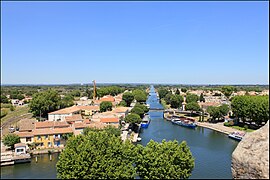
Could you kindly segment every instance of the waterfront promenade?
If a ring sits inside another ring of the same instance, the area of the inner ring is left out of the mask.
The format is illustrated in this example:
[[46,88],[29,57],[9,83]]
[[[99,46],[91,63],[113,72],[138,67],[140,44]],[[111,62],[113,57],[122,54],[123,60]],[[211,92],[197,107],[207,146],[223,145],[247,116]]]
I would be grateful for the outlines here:
[[240,132],[245,133],[245,131],[238,130],[233,128],[224,126],[223,123],[224,122],[216,123],[200,122],[196,122],[198,126],[199,126],[211,129],[225,134],[229,134],[236,131]]

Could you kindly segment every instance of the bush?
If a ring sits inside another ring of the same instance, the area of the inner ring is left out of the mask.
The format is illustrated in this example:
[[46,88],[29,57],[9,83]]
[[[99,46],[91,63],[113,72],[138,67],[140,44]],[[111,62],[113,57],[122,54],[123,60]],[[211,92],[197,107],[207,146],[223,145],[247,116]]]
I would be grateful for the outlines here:
[[244,130],[247,130],[248,129],[248,125],[244,125]]
[[7,110],[2,110],[1,108],[1,115],[0,116],[1,118],[7,115],[8,114]]
[[228,126],[233,126],[229,123],[231,122],[225,122],[224,125],[225,126],[230,127]]

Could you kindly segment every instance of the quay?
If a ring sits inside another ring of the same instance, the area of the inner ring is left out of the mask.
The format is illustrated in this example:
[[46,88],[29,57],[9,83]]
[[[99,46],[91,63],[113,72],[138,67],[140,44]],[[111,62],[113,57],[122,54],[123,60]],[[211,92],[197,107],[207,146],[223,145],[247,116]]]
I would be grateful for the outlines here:
[[237,130],[233,128],[224,126],[223,123],[216,123],[200,122],[196,122],[198,126],[214,130],[228,135],[236,131],[240,132],[245,133],[245,131]]
[[31,158],[30,154],[26,153],[26,154],[15,155],[13,152],[9,151],[7,152],[5,152],[1,153],[1,166],[11,165],[19,163],[22,163],[31,162]]

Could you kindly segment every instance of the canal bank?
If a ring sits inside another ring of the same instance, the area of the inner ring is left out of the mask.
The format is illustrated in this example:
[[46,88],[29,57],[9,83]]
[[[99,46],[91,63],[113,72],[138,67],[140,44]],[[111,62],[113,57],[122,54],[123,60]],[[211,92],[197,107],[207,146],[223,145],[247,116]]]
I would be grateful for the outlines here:
[[[232,179],[231,166],[231,156],[238,143],[238,142],[228,138],[225,134],[209,129],[202,127],[196,127],[196,129],[190,129],[173,124],[163,118],[163,112],[157,111],[150,111],[149,113],[151,120],[148,128],[141,130],[140,137],[143,139],[138,144],[146,145],[151,139],[160,142],[164,139],[169,140],[176,140],[179,142],[186,141],[195,160],[195,166],[192,173],[191,179],[228,179]],[[47,153],[43,155],[38,155],[38,160],[36,164],[35,159],[33,157],[31,163],[14,165],[1,168],[1,178],[13,178],[17,179],[30,178],[43,178],[54,179],[57,177],[56,170],[56,165],[59,154],[52,154],[52,159],[50,162],[50,157]],[[158,101],[155,99],[147,99],[151,106],[151,100],[154,105],[158,106]],[[152,97],[156,97],[154,93]]]

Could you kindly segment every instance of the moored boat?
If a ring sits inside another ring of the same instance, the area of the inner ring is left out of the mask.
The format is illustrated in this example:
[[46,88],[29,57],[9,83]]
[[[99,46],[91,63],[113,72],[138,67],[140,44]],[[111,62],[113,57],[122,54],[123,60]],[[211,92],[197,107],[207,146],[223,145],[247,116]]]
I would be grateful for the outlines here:
[[238,141],[241,141],[245,134],[246,133],[234,132],[230,134],[229,133],[228,137]]
[[185,118],[186,119],[180,118],[175,118],[170,121],[174,124],[175,124],[185,127],[186,127],[190,128],[195,129],[197,125],[196,125],[195,121]]
[[149,125],[151,120],[148,114],[146,115],[145,115],[141,123],[141,128],[148,128]]

